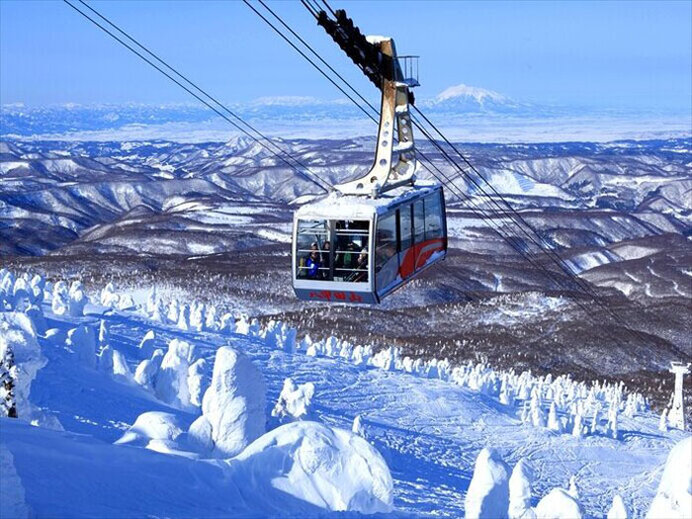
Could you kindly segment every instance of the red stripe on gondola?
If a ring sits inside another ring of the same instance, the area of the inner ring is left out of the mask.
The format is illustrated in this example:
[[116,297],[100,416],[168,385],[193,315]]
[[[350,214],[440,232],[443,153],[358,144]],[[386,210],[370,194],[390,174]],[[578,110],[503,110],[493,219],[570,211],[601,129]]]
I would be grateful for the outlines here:
[[445,251],[445,244],[444,239],[432,239],[414,245],[406,250],[405,254],[399,269],[399,273],[402,279],[406,279],[414,274],[415,270],[423,267],[434,252]]

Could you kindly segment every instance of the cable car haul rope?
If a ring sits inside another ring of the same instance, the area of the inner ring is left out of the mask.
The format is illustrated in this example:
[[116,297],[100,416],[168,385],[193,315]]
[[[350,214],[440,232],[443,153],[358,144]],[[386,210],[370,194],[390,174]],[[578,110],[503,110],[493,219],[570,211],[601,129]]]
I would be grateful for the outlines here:
[[[635,342],[650,343],[649,339],[638,332],[629,328],[622,320],[589,285],[575,274],[569,264],[562,259],[545,240],[494,187],[421,111],[415,104],[411,95],[410,104],[419,116],[430,126],[473,173],[472,175],[455,160],[412,114],[413,125],[427,138],[429,142],[463,178],[477,189],[495,209],[491,212],[481,207],[477,200],[467,194],[454,183],[457,178],[451,178],[420,150],[415,151],[423,161],[417,162],[459,199],[466,202],[469,209],[484,221],[525,260],[545,276],[550,285],[558,289],[585,296],[605,312],[594,315],[594,309],[577,297],[572,300],[584,311],[587,318],[600,321],[604,317],[621,327]],[[315,19],[363,71],[370,80],[377,84],[377,79],[390,76],[386,69],[378,74],[372,72],[374,65],[385,61],[366,44],[375,43],[367,40],[342,9],[333,11],[326,0],[321,1],[335,19],[328,21],[328,15],[315,1],[300,0]],[[243,0],[254,12],[373,121],[377,122],[373,115],[350,95],[273,24],[253,7],[248,0]],[[375,108],[284,21],[262,1],[257,0],[270,13],[360,99],[376,115],[380,115]],[[549,269],[539,260],[543,256],[552,264],[558,267],[558,272]],[[621,343],[620,338],[614,336],[610,328],[605,328],[615,343]],[[538,253],[531,251],[531,245],[535,246]],[[501,224],[495,220],[499,217]]]
[[[598,317],[607,317],[640,342],[650,342],[638,332],[629,329],[588,283],[581,279],[534,228],[509,203],[415,104],[411,88],[418,86],[416,56],[398,57],[392,38],[366,37],[343,10],[334,10],[323,0],[324,9],[314,0],[300,0],[303,6],[382,93],[380,110],[376,109],[288,24],[261,0],[254,4],[244,0],[250,9],[373,121],[379,125],[373,164],[363,177],[335,186],[309,169],[303,162],[270,139],[84,1],[62,0],[70,7],[253,140],[301,176],[329,193],[327,197],[302,207],[295,213],[293,229],[293,284],[297,297],[308,300],[377,303],[429,267],[445,258],[447,250],[447,233],[444,186],[493,230],[520,256],[545,276],[551,286],[585,297],[604,310]],[[413,128],[417,128],[458,175],[449,176],[414,144]],[[328,72],[312,59],[278,27],[255,7],[259,4],[326,68]],[[484,207],[455,183],[461,177],[483,196],[491,207]],[[419,169],[426,169],[437,182],[416,180]],[[594,309],[575,297],[574,302],[591,318]],[[436,133],[449,148],[445,148],[431,134]],[[557,272],[548,268],[540,258],[557,267]],[[365,106],[345,90],[350,90]]]

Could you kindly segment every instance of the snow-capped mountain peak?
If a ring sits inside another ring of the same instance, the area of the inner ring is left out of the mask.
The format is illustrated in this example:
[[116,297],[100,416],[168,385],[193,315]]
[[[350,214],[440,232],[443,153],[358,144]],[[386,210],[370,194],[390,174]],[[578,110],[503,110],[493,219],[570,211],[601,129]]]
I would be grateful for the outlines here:
[[458,112],[486,112],[505,113],[517,111],[527,106],[495,91],[463,84],[448,87],[433,98],[423,103],[434,109],[448,109]]
[[463,84],[458,84],[447,88],[435,97],[434,101],[438,103],[444,102],[449,100],[462,98],[467,99],[471,98],[481,105],[488,101],[499,103],[505,103],[511,100],[500,93],[490,90]]
[[239,134],[233,136],[224,143],[224,147],[226,152],[231,151],[237,152],[248,148],[256,141],[248,136]]

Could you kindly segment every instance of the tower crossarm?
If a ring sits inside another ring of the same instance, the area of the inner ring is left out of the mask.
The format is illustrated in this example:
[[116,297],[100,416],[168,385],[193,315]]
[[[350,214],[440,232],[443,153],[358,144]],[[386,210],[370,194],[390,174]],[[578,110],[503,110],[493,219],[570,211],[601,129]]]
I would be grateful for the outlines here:
[[[325,12],[321,10],[317,21],[342,49],[363,72],[381,91],[381,102],[379,126],[374,161],[367,173],[361,177],[335,186],[337,190],[344,194],[377,196],[385,191],[404,185],[413,184],[418,166],[409,105],[415,101],[410,88],[418,85],[417,67],[410,66],[409,61],[403,70],[397,55],[393,38],[376,36],[364,36],[343,10],[336,10],[336,20],[329,18]],[[407,56],[406,60],[415,60],[417,56]]]

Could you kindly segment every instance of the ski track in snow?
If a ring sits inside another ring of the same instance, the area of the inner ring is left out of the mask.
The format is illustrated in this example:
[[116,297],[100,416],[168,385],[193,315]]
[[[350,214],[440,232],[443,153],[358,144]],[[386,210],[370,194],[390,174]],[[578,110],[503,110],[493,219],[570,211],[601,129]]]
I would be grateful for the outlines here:
[[[615,491],[621,494],[636,516],[642,516],[653,499],[661,468],[670,449],[685,433],[661,434],[657,429],[658,418],[651,414],[630,419],[623,416],[620,426],[622,440],[613,440],[603,434],[580,439],[521,424],[517,416],[518,407],[506,407],[493,398],[444,381],[355,365],[337,357],[310,357],[301,351],[291,354],[268,347],[261,338],[216,332],[188,332],[150,321],[139,314],[124,312],[65,319],[51,315],[46,307],[47,325],[67,331],[77,321],[97,326],[101,317],[110,323],[110,346],[126,355],[131,372],[141,360],[137,345],[148,330],[156,332],[156,347],[165,348],[169,340],[179,338],[194,344],[201,356],[212,362],[218,346],[228,344],[245,352],[261,369],[267,381],[267,417],[275,403],[287,376],[299,384],[312,381],[316,386],[313,408],[318,419],[328,425],[350,430],[355,415],[362,417],[367,437],[386,459],[394,478],[396,515],[404,514],[455,517],[463,516],[465,495],[479,450],[488,446],[496,447],[511,467],[522,457],[529,459],[536,473],[534,504],[554,486],[566,487],[570,476],[577,473],[581,501],[589,516],[603,516]],[[31,390],[32,402],[56,415],[67,432],[93,437],[91,441],[111,443],[120,437],[123,429],[145,411],[163,411],[177,414],[187,426],[197,415],[168,407],[144,389],[115,381],[102,373],[82,367],[64,346],[55,346],[39,338],[49,363],[38,373]],[[32,458],[20,456],[14,457],[19,477],[33,480]],[[28,504],[40,515],[49,511],[41,509],[40,489],[25,485]],[[160,512],[185,516],[186,508],[173,512],[168,504]],[[198,477],[209,478],[213,467],[200,467]],[[215,503],[205,503],[206,514],[212,513]],[[136,456],[131,447],[116,447]]]

